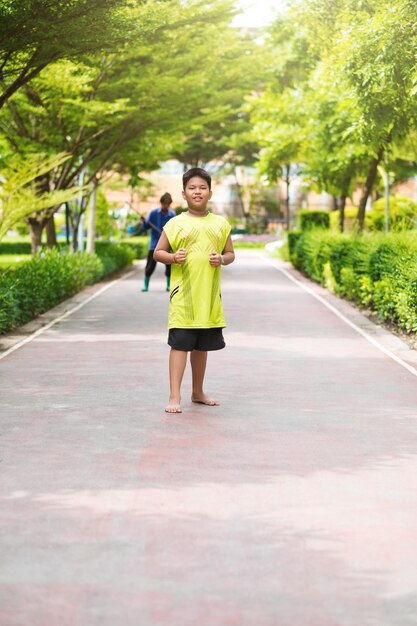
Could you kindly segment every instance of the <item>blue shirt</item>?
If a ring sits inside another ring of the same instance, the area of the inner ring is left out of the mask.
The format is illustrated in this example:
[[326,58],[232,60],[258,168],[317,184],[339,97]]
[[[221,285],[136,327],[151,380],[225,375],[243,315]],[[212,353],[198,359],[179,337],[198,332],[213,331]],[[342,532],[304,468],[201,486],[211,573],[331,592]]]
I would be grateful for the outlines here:
[[145,225],[146,230],[151,229],[151,235],[149,249],[154,250],[158,242],[163,229],[166,223],[171,219],[176,216],[176,213],[170,209],[164,214],[161,207],[157,207],[150,212],[147,218]]

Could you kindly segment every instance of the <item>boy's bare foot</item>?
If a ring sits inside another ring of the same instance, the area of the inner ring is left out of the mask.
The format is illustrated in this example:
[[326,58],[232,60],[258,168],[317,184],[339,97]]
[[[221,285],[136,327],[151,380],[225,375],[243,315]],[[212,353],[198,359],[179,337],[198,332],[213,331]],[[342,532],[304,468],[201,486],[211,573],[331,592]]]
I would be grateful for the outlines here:
[[182,413],[182,410],[179,402],[175,400],[170,399],[168,404],[165,409],[165,412],[172,413]]
[[198,403],[210,406],[219,406],[220,402],[216,400],[209,398],[206,394],[202,393],[203,394],[193,394],[191,398],[192,402],[194,403]]

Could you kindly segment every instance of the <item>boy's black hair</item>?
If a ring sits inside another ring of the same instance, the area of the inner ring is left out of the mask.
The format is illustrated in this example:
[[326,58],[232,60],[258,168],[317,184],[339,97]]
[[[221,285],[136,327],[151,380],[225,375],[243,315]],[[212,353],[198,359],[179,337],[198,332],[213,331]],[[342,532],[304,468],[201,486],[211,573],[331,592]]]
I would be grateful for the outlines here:
[[172,203],[172,195],[167,192],[160,197],[160,203]]
[[211,189],[211,177],[206,170],[198,167],[193,167],[184,173],[182,180],[183,180],[183,189],[185,190],[187,184],[190,179],[197,176],[201,178],[206,181],[210,191]]

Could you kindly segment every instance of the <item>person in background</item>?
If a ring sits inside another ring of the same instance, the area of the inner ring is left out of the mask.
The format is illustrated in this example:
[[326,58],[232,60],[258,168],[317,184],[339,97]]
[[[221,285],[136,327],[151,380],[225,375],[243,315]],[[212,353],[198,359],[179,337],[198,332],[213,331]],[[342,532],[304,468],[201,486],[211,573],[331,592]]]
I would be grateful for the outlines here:
[[[144,284],[141,292],[148,292],[150,279],[155,269],[157,262],[153,259],[154,252],[164,227],[169,220],[177,215],[170,207],[172,203],[172,196],[168,193],[164,193],[160,199],[160,206],[152,210],[146,219],[142,217],[142,224],[146,231],[151,231],[150,242],[145,271]],[[166,277],[166,290],[169,291],[170,287],[170,283],[171,265],[166,265],[165,275]]]

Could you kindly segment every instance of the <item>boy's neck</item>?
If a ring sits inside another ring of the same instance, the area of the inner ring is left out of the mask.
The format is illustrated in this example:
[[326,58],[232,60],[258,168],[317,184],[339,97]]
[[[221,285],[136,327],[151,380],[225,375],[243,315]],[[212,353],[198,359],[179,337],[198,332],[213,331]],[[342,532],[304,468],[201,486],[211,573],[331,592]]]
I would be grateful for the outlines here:
[[204,217],[208,215],[209,212],[210,211],[206,208],[199,210],[191,209],[189,206],[187,214],[193,217]]

